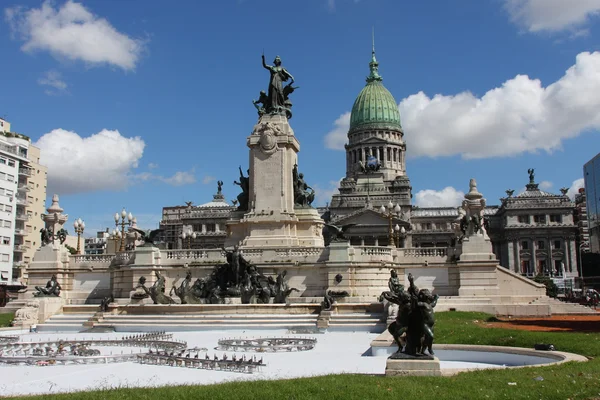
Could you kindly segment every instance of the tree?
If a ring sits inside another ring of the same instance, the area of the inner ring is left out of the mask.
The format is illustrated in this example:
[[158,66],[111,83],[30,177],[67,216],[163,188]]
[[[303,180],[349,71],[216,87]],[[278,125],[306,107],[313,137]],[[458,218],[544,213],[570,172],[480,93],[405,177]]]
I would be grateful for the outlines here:
[[544,284],[546,288],[546,295],[550,297],[555,298],[558,296],[558,287],[550,277],[539,274],[533,280],[538,283]]

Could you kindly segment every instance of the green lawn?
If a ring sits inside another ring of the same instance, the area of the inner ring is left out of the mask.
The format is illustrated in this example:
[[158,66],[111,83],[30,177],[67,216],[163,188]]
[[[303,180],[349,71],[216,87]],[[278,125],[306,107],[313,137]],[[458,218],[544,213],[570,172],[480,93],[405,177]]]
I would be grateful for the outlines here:
[[436,314],[436,343],[452,343],[513,346],[532,348],[535,343],[553,343],[558,350],[582,354],[594,359],[585,363],[568,363],[556,366],[503,370],[492,370],[464,373],[451,377],[410,377],[388,378],[380,376],[354,375],[338,375],[278,381],[238,382],[205,386],[184,386],[147,389],[127,388],[50,396],[27,397],[32,399],[49,398],[64,400],[159,399],[210,399],[214,400],[251,399],[269,400],[290,399],[365,399],[435,399],[439,400],[454,399],[587,399],[600,398],[600,333],[581,333],[563,332],[545,333],[482,327],[474,321],[488,320],[488,314],[453,312]]
[[10,327],[10,323],[11,323],[14,317],[14,313],[2,313],[4,314],[0,314],[0,327]]

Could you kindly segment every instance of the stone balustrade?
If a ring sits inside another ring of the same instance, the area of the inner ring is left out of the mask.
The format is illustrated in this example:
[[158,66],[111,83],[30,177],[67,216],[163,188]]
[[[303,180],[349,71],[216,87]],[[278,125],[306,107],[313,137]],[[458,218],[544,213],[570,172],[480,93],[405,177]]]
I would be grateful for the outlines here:
[[434,247],[430,248],[411,248],[397,249],[402,251],[404,257],[446,257],[448,254],[448,248],[444,247]]
[[98,255],[72,255],[70,258],[70,264],[72,263],[76,265],[84,264],[89,263],[93,263],[110,264],[115,257],[115,254],[102,254]]
[[[404,263],[445,262],[448,258],[448,248],[399,248],[379,246],[355,246],[349,248],[353,262],[393,262]],[[267,247],[242,250],[243,257],[254,263],[287,262],[318,262],[323,255],[325,249],[310,247],[282,248],[272,248]],[[161,250],[161,264],[165,266],[198,263],[208,264],[226,262],[225,255],[221,249],[178,249],[176,250]],[[114,265],[127,265],[136,252],[128,251],[115,254],[91,255],[71,255],[69,260],[72,268],[94,264],[101,266],[108,266],[115,260]]]

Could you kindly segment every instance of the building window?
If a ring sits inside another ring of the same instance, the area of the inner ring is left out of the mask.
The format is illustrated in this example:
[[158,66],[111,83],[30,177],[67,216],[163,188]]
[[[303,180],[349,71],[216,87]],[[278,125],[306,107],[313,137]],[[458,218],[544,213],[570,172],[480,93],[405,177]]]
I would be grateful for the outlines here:
[[546,222],[546,215],[535,215],[534,218],[534,222],[540,224],[545,224]]
[[5,211],[8,212],[12,212],[12,205],[5,205]]
[[562,215],[558,214],[552,214],[554,215],[550,215],[550,222],[562,223]]
[[554,260],[554,275],[558,276],[562,276],[563,275],[563,271],[562,260]]
[[7,162],[8,161],[4,158],[0,158],[0,164],[6,164]]
[[556,249],[560,249],[561,247],[561,241],[559,240],[555,240],[554,243],[554,248]]
[[8,160],[8,166],[13,167],[15,167],[15,161],[13,160]]
[[541,259],[543,260],[539,260],[539,272],[542,274],[547,276],[550,275],[550,271],[548,271],[548,267],[547,262],[545,259]]
[[1,261],[4,262],[8,262],[9,260],[9,255],[7,254],[1,254]]
[[3,222],[3,226],[7,228],[11,228],[12,224],[12,222],[10,221],[4,220]]
[[522,250],[527,250],[529,249],[528,242],[529,241],[523,241],[522,240],[521,245]]
[[10,237],[3,237],[2,242],[5,245],[10,245]]
[[528,260],[522,260],[522,273],[528,275],[533,275],[533,273],[530,268],[530,261]]
[[212,224],[206,224],[206,231],[209,232],[215,232],[216,230],[216,226],[213,222]]
[[537,241],[537,245],[538,249],[543,250],[541,249],[545,249],[545,242],[543,241]]
[[528,215],[519,215],[518,218],[518,222],[520,223],[529,224],[530,222],[530,216]]

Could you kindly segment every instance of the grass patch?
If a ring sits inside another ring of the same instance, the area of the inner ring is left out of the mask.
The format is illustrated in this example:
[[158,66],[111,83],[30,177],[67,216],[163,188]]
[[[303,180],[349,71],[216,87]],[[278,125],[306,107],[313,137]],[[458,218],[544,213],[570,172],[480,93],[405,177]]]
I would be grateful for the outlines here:
[[14,318],[14,313],[4,313],[0,314],[0,327],[10,327],[10,325],[12,321]]
[[568,363],[554,366],[503,370],[490,370],[465,373],[450,377],[435,378],[431,377],[407,377],[389,378],[365,375],[332,375],[319,377],[272,381],[238,382],[204,386],[183,386],[146,389],[138,388],[124,388],[58,395],[25,397],[30,399],[95,400],[129,399],[133,400],[166,399],[180,400],[193,398],[221,400],[242,399],[287,399],[291,400],[326,399],[341,399],[345,400],[414,398],[427,399],[588,399],[600,397],[600,333],[544,332],[533,332],[496,328],[486,328],[477,323],[489,319],[490,315],[478,313],[450,312],[436,314],[436,343],[471,344],[513,346],[531,348],[537,343],[553,343],[557,350],[578,353],[595,359],[585,363]]

